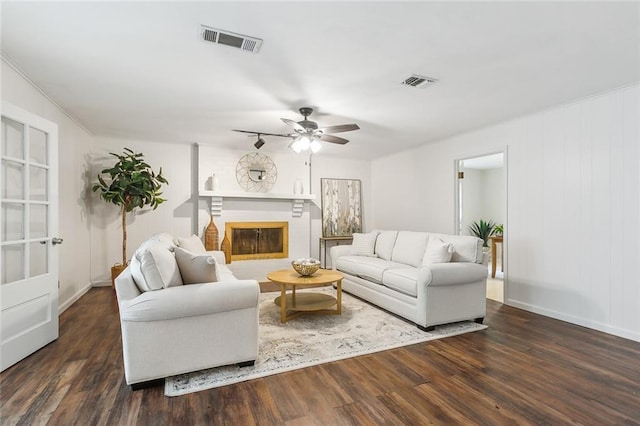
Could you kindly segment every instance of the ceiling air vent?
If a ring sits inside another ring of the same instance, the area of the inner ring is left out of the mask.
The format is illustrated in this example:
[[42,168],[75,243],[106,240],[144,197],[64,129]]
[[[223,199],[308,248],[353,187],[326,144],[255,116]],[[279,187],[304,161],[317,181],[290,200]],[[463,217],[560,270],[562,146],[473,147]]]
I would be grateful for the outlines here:
[[439,80],[427,77],[414,74],[403,80],[401,84],[413,87],[419,88],[423,88],[433,84]]
[[203,41],[229,46],[253,53],[257,53],[261,46],[263,40],[260,39],[223,30],[213,28],[201,25],[201,37]]

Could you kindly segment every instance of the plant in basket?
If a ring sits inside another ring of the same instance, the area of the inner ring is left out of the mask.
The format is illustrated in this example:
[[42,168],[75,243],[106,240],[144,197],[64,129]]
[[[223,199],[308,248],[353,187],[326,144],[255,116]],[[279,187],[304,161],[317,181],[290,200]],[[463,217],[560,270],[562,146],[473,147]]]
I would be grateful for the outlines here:
[[112,268],[112,285],[114,279],[127,265],[127,240],[126,215],[136,209],[148,206],[154,210],[166,200],[162,198],[161,185],[169,183],[162,174],[162,168],[156,173],[152,170],[151,166],[144,161],[142,153],[136,153],[128,148],[124,148],[123,154],[109,153],[118,160],[112,167],[104,169],[97,175],[98,182],[92,186],[92,192],[99,192],[100,197],[107,202],[117,205],[121,210],[122,232],[122,263],[116,263]]

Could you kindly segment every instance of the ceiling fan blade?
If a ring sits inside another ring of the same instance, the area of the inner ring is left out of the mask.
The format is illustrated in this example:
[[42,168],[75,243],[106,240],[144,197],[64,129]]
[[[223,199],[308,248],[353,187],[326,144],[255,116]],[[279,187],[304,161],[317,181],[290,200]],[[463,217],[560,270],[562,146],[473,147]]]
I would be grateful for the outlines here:
[[338,125],[325,127],[321,129],[324,133],[335,133],[351,131],[360,129],[360,127],[356,124],[345,124],[341,125]]
[[306,130],[305,128],[296,122],[292,120],[284,118],[281,118],[282,121],[286,124],[293,128],[295,130],[299,132],[305,132]]
[[281,137],[293,137],[297,135],[295,134],[279,134],[264,132],[252,131],[236,129],[233,129],[233,131],[244,133],[246,133],[257,136],[260,135],[274,136]]
[[324,134],[319,138],[322,140],[326,142],[334,143],[339,144],[345,144],[349,142],[348,140],[343,138],[331,135],[325,134]]

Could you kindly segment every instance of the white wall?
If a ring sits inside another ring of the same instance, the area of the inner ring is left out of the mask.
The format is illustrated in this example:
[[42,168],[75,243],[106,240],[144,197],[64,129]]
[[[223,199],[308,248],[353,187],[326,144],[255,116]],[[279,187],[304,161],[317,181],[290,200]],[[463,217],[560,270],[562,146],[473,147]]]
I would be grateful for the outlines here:
[[88,156],[94,137],[80,127],[24,77],[3,60],[1,71],[1,93],[2,99],[57,124],[59,133],[59,145],[58,149],[59,167],[59,235],[65,242],[58,247],[59,253],[59,307],[61,312],[69,306],[90,288],[90,218],[88,212],[87,187],[89,160]]
[[[303,216],[299,218],[291,217],[292,202],[288,201],[223,201],[223,216],[213,218],[220,233],[223,233],[225,221],[264,220],[266,213],[270,213],[266,220],[289,220],[290,254],[291,258],[310,256],[318,259],[318,245],[321,234],[321,200],[319,191],[321,178],[343,178],[358,179],[362,180],[363,196],[363,219],[365,229],[370,229],[371,219],[370,211],[372,188],[370,184],[370,162],[329,157],[317,154],[311,158],[307,155],[288,153],[277,153],[263,152],[271,157],[278,169],[278,180],[270,192],[279,193],[293,193],[293,184],[298,177],[303,183],[304,193],[317,194],[314,201],[305,203]],[[216,173],[220,181],[220,191],[235,191],[242,192],[235,175],[236,165],[241,156],[251,151],[228,150],[204,145],[199,147],[199,170],[198,185],[203,187],[210,173]],[[201,199],[198,216],[200,230],[209,222],[208,207]]]
[[493,169],[487,169],[482,171],[483,189],[482,205],[483,209],[483,215],[497,224],[504,224],[506,211],[505,210],[506,203],[504,186],[505,174],[505,167]]
[[[245,199],[223,199],[223,210],[221,216],[214,216],[214,222],[218,230],[221,240],[223,236],[226,222],[249,221],[284,221],[289,223],[289,258],[309,257],[310,222],[310,203],[306,202],[301,217],[293,217],[292,212],[293,204],[291,200]],[[240,192],[245,192],[243,188],[239,185],[236,176],[236,167],[238,162],[245,154],[256,151],[252,149],[248,150],[231,150],[218,147],[202,145],[198,148],[199,156],[198,189],[205,189],[205,184],[210,174],[215,173],[219,180],[219,191]],[[300,179],[303,184],[304,193],[309,194],[309,173],[308,156],[284,152],[273,153],[262,150],[260,153],[269,157],[274,163],[277,169],[277,180],[268,193],[293,194],[293,187],[296,179]],[[198,228],[200,236],[210,220],[208,198],[199,200],[198,217]]]
[[378,228],[397,228],[454,233],[454,160],[506,149],[508,182],[505,245],[507,304],[617,335],[640,341],[640,212],[640,151],[639,146],[640,88],[636,85],[555,108],[374,161],[372,167],[374,226]]

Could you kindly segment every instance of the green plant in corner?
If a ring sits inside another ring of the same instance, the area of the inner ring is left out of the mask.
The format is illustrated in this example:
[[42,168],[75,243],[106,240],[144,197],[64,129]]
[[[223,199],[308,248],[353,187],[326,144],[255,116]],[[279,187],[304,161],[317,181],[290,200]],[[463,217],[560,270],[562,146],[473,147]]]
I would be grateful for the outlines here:
[[480,220],[472,223],[469,227],[469,231],[474,235],[483,240],[483,246],[488,248],[488,241],[489,237],[495,233],[495,229],[496,225],[493,221],[488,221]]
[[504,229],[503,224],[496,224],[494,230],[494,234],[498,236],[502,236],[504,232]]
[[143,154],[135,152],[128,148],[124,148],[124,154],[109,153],[118,160],[113,167],[104,169],[97,177],[99,181],[91,187],[93,192],[99,191],[101,199],[121,207],[122,232],[122,260],[121,269],[127,266],[127,246],[126,214],[133,211],[137,208],[152,207],[154,211],[158,206],[166,200],[162,198],[160,189],[162,184],[169,184],[163,176],[161,167],[157,175],[143,159]]

